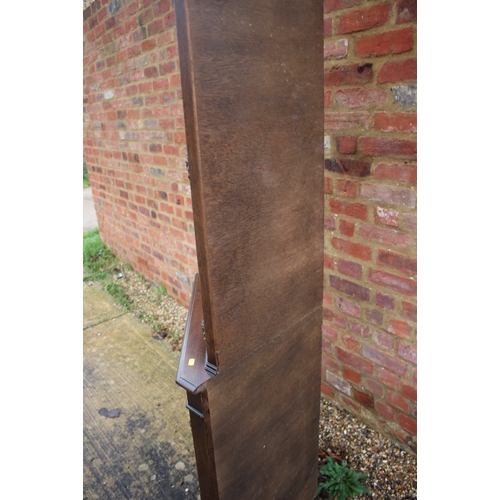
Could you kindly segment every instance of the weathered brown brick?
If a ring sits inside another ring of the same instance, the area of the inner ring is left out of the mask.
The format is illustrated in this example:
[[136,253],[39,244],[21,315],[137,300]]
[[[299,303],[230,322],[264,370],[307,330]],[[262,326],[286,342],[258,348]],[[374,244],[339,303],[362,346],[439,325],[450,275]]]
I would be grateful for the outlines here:
[[408,338],[411,333],[411,326],[407,323],[403,321],[395,319],[391,319],[388,329],[389,332],[399,337]]
[[397,0],[396,5],[396,24],[400,24],[412,22],[417,22],[417,0]]
[[373,396],[367,393],[358,390],[354,388],[352,388],[355,399],[365,406],[372,407],[374,406],[374,403]]
[[361,374],[347,366],[343,366],[342,369],[342,373],[344,378],[354,383],[359,385],[361,381]]
[[400,386],[400,377],[387,370],[383,368],[378,368],[378,380],[385,385],[395,390],[399,390]]
[[344,219],[340,219],[339,224],[339,229],[341,234],[345,236],[351,237],[354,235],[355,227],[355,223],[351,222],[348,221]]
[[339,258],[337,264],[339,272],[343,274],[354,278],[360,280],[362,276],[362,268],[361,264],[344,260],[344,259]]
[[390,289],[408,296],[415,296],[417,292],[417,285],[415,281],[392,274],[387,272],[370,269],[369,272],[369,281],[373,283]]
[[401,317],[402,316],[407,319],[412,321],[415,322],[417,321],[417,306],[414,304],[403,300],[401,303],[402,305]]
[[330,208],[333,213],[341,214],[363,220],[366,220],[368,216],[368,211],[367,206],[361,203],[353,203],[341,201],[334,198],[331,198],[329,201]]
[[377,112],[374,113],[373,124],[374,129],[381,130],[387,132],[417,132],[417,117],[416,113],[399,113]]
[[401,139],[382,137],[360,137],[360,143],[361,149],[364,155],[378,157],[382,156],[407,158],[410,159],[415,159],[417,152],[417,145],[416,141],[407,139]]
[[417,79],[417,58],[411,58],[403,61],[388,61],[384,63],[377,73],[377,83],[381,84],[390,82],[395,83],[410,81],[413,81]]
[[326,372],[326,381],[331,385],[340,391],[348,395],[351,395],[351,385],[339,376],[334,374],[328,370]]
[[410,412],[409,411],[409,407],[408,402],[405,398],[400,395],[399,394],[388,391],[387,394],[386,399],[388,403],[397,408],[398,408],[406,413]]
[[354,302],[347,299],[343,297],[339,297],[337,300],[337,307],[344,312],[348,314],[359,318],[361,315],[361,309],[359,305]]
[[356,258],[367,261],[371,259],[371,248],[365,245],[340,238],[334,237],[331,241],[333,247],[339,251],[350,255]]
[[390,267],[397,270],[410,275],[416,275],[417,271],[417,260],[413,258],[386,250],[379,248],[377,258],[377,263],[381,265],[386,267]]
[[[405,249],[409,247],[411,240],[409,236],[403,232],[394,229],[372,226],[368,224],[362,224],[359,228],[358,233],[360,237],[368,241],[374,241],[389,246],[397,246],[403,249]],[[385,253],[383,257],[384,262],[389,262],[390,258]]]
[[368,129],[369,123],[369,114],[366,112],[349,112],[341,113],[337,112],[333,113],[325,112],[325,129],[330,130],[346,130],[359,128]]
[[355,52],[358,57],[384,56],[390,54],[397,54],[406,52],[412,50],[413,46],[413,28],[409,27],[405,28],[386,32],[370,36],[358,38],[355,43]]
[[395,341],[394,337],[382,331],[378,330],[374,332],[374,339],[377,344],[385,349],[389,350],[393,350],[395,346]]
[[328,87],[331,86],[337,86],[348,85],[363,84],[372,81],[373,77],[372,63],[366,63],[362,65],[356,63],[354,64],[349,64],[325,69],[324,80],[324,85]]
[[379,401],[375,401],[374,406],[376,411],[382,415],[383,417],[389,421],[393,421],[396,413],[396,410],[387,406],[381,402]]
[[[348,53],[348,43],[347,39],[341,39],[334,42],[326,42],[324,45],[324,60],[333,59],[342,59],[346,57]],[[331,20],[330,20],[329,26],[331,35]]]
[[388,99],[386,90],[360,87],[361,88],[350,88],[338,90],[335,94],[336,101],[341,106],[352,108],[366,107],[372,105],[383,105],[387,103]]
[[373,173],[373,177],[380,179],[385,179],[400,182],[405,182],[409,184],[415,184],[417,181],[417,166],[413,164],[401,163],[378,163],[375,167]]
[[337,194],[340,196],[355,198],[357,195],[357,188],[358,184],[355,180],[341,179],[337,179],[337,187],[338,185]]
[[408,368],[406,364],[400,360],[389,355],[375,348],[368,344],[364,344],[362,348],[362,352],[364,356],[374,363],[382,366],[393,372],[403,376],[406,374]]
[[414,190],[366,183],[362,183],[361,188],[361,197],[372,200],[393,205],[399,205],[414,209],[416,205],[416,194]]
[[345,158],[336,158],[331,161],[326,168],[331,171],[337,173],[359,177],[365,177],[370,175],[371,162],[364,160],[357,160]]
[[402,358],[411,362],[412,363],[416,364],[417,362],[417,351],[416,347],[400,342],[399,346],[398,347],[398,355]]
[[334,350],[336,355],[337,359],[343,363],[345,363],[358,370],[369,375],[373,374],[374,370],[374,366],[373,363],[354,353],[346,351],[340,347],[336,346]]
[[389,295],[382,294],[382,293],[377,291],[375,297],[375,302],[378,307],[389,310],[394,310],[395,306],[394,297]]
[[335,289],[341,292],[356,298],[363,301],[369,301],[370,297],[370,290],[363,286],[341,278],[334,276],[330,276],[330,286]]
[[359,323],[353,322],[352,321],[349,325],[349,332],[353,334],[363,338],[369,338],[370,336],[370,328],[367,326]]
[[336,28],[336,34],[343,34],[362,31],[372,28],[384,25],[388,20],[391,7],[390,3],[384,3],[348,12],[340,16]]
[[399,212],[395,210],[391,209],[384,208],[377,206],[374,209],[374,220],[379,223],[390,226],[397,227],[399,222]]
[[323,319],[324,319],[333,323],[341,328],[345,329],[347,325],[347,318],[344,316],[335,312],[329,308],[325,307],[323,307]]
[[339,136],[341,135],[335,137],[336,145],[338,153],[343,154],[353,154],[356,152],[357,140],[356,136]]
[[370,378],[366,377],[364,377],[363,385],[364,389],[379,397],[383,397],[384,393],[384,388],[381,384]]

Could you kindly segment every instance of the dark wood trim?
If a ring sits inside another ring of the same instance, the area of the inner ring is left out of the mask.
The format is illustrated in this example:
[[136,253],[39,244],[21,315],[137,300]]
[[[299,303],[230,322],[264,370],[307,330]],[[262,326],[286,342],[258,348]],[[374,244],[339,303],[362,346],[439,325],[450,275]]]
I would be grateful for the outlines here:
[[176,379],[176,383],[188,391],[194,393],[198,392],[203,384],[214,375],[205,369],[207,361],[206,344],[203,334],[202,325],[202,318],[201,295],[199,283],[199,276],[197,273],[194,279],[193,288],[181,353]]
[[217,363],[212,317],[208,255],[206,248],[206,234],[205,213],[201,164],[201,158],[199,152],[197,106],[195,93],[194,74],[190,35],[189,9],[187,5],[187,0],[174,0],[174,6],[176,22],[184,113],[188,159],[196,243],[197,255],[199,270],[207,355],[207,360],[216,367]]
[[188,392],[188,404],[197,411],[190,411],[190,418],[194,445],[201,497],[203,500],[219,500],[219,495],[216,476],[216,467],[213,449],[213,444],[210,417],[208,410],[208,397],[206,392],[194,394]]

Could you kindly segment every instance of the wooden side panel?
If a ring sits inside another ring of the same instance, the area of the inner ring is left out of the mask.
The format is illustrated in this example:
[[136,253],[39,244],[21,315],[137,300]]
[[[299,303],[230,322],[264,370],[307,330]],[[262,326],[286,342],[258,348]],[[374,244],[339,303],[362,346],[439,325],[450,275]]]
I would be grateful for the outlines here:
[[219,496],[218,487],[216,479],[216,472],[213,448],[212,431],[210,420],[210,412],[208,406],[208,396],[206,392],[202,392],[199,394],[193,394],[188,391],[187,396],[188,400],[187,403],[190,410],[190,419],[196,458],[201,497],[208,500],[219,500]]
[[206,383],[210,402],[210,414],[218,487],[221,500],[249,500],[253,499],[292,500],[312,500],[317,484],[317,455],[320,389],[321,308],[294,325],[288,330],[245,358],[238,364],[215,376]]
[[205,216],[199,153],[198,128],[197,107],[195,91],[190,22],[188,0],[174,0],[175,13],[181,74],[182,91],[189,163],[189,173],[192,196],[193,212],[198,264],[199,270],[201,295],[205,329],[208,333],[207,342],[207,356],[210,363],[216,365],[212,323],[211,300],[209,286],[209,274],[207,262]]
[[323,36],[322,3],[314,0],[178,0],[175,5],[177,18],[191,181],[202,298],[209,361],[216,364],[220,372],[303,318],[321,304],[323,262]]

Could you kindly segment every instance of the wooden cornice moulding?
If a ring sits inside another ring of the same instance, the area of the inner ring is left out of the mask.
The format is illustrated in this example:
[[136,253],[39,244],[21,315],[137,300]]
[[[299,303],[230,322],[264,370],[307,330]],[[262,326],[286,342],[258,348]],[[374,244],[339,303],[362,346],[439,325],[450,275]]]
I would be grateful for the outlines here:
[[316,488],[321,356],[321,323],[323,272],[323,23],[322,2],[308,0],[175,0],[176,18],[199,275],[195,279],[176,383],[186,390],[191,420],[202,500],[313,499]]

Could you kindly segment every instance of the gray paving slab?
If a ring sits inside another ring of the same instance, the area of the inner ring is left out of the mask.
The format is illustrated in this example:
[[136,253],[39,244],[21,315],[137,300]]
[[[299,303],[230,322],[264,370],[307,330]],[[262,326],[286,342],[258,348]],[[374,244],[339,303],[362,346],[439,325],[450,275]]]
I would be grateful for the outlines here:
[[[174,383],[179,356],[179,352],[172,352],[169,342],[154,339],[150,328],[138,320],[133,314],[125,312],[114,303],[113,298],[98,285],[84,285],[83,374],[83,451],[83,499],[116,500],[131,499],[152,500],[163,499],[182,500],[195,500],[200,498],[188,411],[185,407],[185,391]],[[105,416],[105,410],[119,410],[119,416],[115,418]]]

